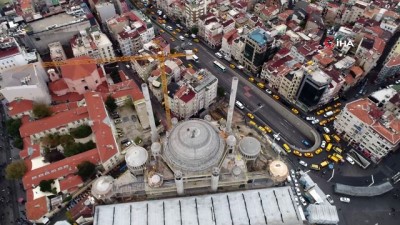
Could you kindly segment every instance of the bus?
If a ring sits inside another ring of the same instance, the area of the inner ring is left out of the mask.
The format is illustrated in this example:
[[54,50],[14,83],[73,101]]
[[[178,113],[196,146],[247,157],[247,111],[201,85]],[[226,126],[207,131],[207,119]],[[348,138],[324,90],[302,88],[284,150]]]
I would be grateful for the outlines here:
[[198,63],[199,62],[199,58],[195,55],[193,55],[192,57],[194,61],[194,62]]
[[217,61],[215,61],[213,62],[215,66],[222,70],[223,73],[224,71],[225,73],[226,69],[222,64]]

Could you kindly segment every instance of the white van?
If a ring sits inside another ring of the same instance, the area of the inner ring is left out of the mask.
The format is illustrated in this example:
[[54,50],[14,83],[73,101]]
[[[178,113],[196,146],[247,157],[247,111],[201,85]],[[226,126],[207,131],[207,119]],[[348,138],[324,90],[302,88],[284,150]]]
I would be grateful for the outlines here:
[[195,55],[193,55],[192,57],[194,61],[194,62],[198,63],[199,62],[199,58]]
[[244,105],[239,101],[236,101],[235,104],[239,109],[243,110],[244,109]]
[[183,41],[186,39],[182,36],[179,36],[179,38],[182,42]]
[[220,58],[223,58],[223,55],[221,53],[217,52],[215,54],[218,58],[222,59]]
[[324,116],[325,118],[329,117],[333,115],[333,111],[329,111],[325,113]]

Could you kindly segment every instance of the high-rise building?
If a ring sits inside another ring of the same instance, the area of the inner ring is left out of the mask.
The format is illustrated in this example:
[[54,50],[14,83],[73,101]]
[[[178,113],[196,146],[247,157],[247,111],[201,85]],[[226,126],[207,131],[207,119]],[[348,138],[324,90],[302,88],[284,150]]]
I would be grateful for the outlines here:
[[271,49],[274,43],[274,39],[270,35],[268,32],[261,28],[258,27],[251,30],[245,38],[245,45],[240,62],[245,68],[254,73],[259,72],[263,64],[268,57],[268,50]]

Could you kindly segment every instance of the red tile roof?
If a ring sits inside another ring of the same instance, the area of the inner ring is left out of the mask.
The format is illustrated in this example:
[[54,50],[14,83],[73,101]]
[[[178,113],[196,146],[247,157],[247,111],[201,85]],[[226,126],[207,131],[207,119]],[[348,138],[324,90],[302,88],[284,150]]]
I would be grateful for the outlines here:
[[114,98],[117,98],[129,95],[132,99],[134,101],[140,100],[144,98],[143,94],[141,90],[133,80],[127,80],[117,84],[111,85],[109,90],[112,94]]
[[75,92],[72,92],[68,93],[66,95],[58,96],[54,94],[51,94],[52,101],[58,102],[74,102],[79,101],[83,99],[83,95],[81,95]]
[[372,107],[370,106],[374,107],[374,105],[370,104],[370,100],[366,99],[360,99],[358,100],[357,100],[347,104],[346,106],[348,111],[354,115],[362,121],[368,125],[372,125],[374,121],[373,120],[370,116],[368,112],[368,108]]
[[33,101],[29,100],[14,100],[8,104],[8,115],[11,116],[12,116],[29,111],[31,111],[33,108]]
[[55,115],[28,123],[27,124],[23,124],[20,129],[21,137],[26,137],[44,131],[49,130],[53,128],[60,128],[65,126],[69,123],[83,119],[88,117],[88,114],[85,107],[81,107],[76,109],[59,113]]
[[19,53],[19,51],[18,47],[14,46],[16,47],[11,47],[6,49],[2,49],[0,52],[0,59],[15,55]]
[[355,75],[355,79],[356,78],[362,75],[364,71],[363,71],[361,67],[357,66],[354,66],[350,68],[350,71]]
[[25,205],[26,211],[26,216],[28,220],[38,220],[48,212],[49,206],[48,208],[49,203],[47,197],[45,196],[42,197],[34,200],[28,201],[27,201]]
[[87,110],[89,114],[89,117],[93,123],[92,128],[94,132],[98,152],[101,162],[105,162],[111,157],[115,155],[118,151],[112,131],[111,127],[107,122],[106,124],[107,113],[105,108],[104,101],[100,93],[96,92],[88,92],[84,94],[87,106]]
[[180,98],[183,102],[187,103],[194,98],[196,94],[191,89],[190,88],[188,92],[183,94]]
[[80,176],[76,175],[72,175],[63,180],[59,181],[60,185],[60,190],[63,191],[68,191],[70,189],[80,185],[84,183],[83,182]]
[[60,91],[64,91],[64,90],[68,89],[68,87],[65,81],[63,80],[65,79],[60,79],[58,80],[57,80],[53,82],[49,83],[49,88],[51,92],[56,93]]
[[74,61],[85,60],[91,60],[93,59],[88,56],[83,56],[75,58],[69,59],[66,61],[71,64],[61,66],[61,73],[63,77],[63,78],[67,78],[73,80],[83,79],[84,78],[90,76],[93,72],[93,71],[97,70],[97,67],[95,63],[91,64],[80,64],[74,65],[73,63]]
[[[24,145],[24,149],[19,152],[20,157],[23,159],[28,158],[26,157],[34,158],[40,156],[40,144],[34,144],[32,145],[29,137],[23,139]],[[30,151],[32,151],[30,156],[29,154],[29,148],[31,149]]]
[[[26,190],[31,188],[33,186],[37,186],[40,182],[42,180],[56,179],[62,177],[66,176],[70,174],[73,174],[77,172],[77,165],[84,161],[89,161],[95,164],[99,164],[100,160],[97,148],[64,159],[33,170],[29,171],[24,175],[22,179],[24,187]],[[29,159],[25,159],[25,162],[32,161]]]
[[400,66],[400,54],[395,54],[397,55],[392,56],[388,62],[387,62],[385,66],[390,67]]

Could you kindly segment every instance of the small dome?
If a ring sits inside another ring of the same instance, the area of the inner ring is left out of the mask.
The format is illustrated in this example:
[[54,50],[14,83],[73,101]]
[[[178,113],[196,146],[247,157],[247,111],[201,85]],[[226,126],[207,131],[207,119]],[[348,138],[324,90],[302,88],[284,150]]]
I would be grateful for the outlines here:
[[232,169],[232,174],[235,176],[239,176],[241,174],[241,170],[240,167],[236,166]]
[[178,123],[178,119],[175,117],[174,116],[171,120],[172,125],[176,125]]
[[236,144],[236,139],[233,135],[229,135],[226,140],[227,145],[231,146],[235,146]]
[[144,165],[147,162],[148,156],[147,150],[142,147],[138,146],[133,146],[128,149],[126,154],[125,156],[125,160],[128,166],[133,167],[140,167]]
[[157,174],[153,175],[150,179],[150,182],[156,184],[154,183],[159,183],[161,181],[161,177],[158,175]]
[[271,162],[269,166],[269,170],[272,176],[275,177],[281,177],[286,179],[286,178],[288,174],[288,168],[285,163],[279,160],[275,160]]
[[208,114],[204,116],[204,119],[209,122],[212,120],[212,117]]
[[153,155],[156,154],[160,154],[161,152],[161,144],[159,142],[156,142],[152,143],[151,147],[151,151]]
[[95,180],[93,184],[92,183],[92,187],[91,191],[94,196],[104,196],[110,194],[111,190],[112,191],[114,180],[111,176],[102,176]]
[[239,146],[239,148],[241,153],[246,159],[250,159],[251,160],[256,159],[259,154],[261,150],[261,145],[259,141],[256,138],[252,137],[245,137],[240,141]]

